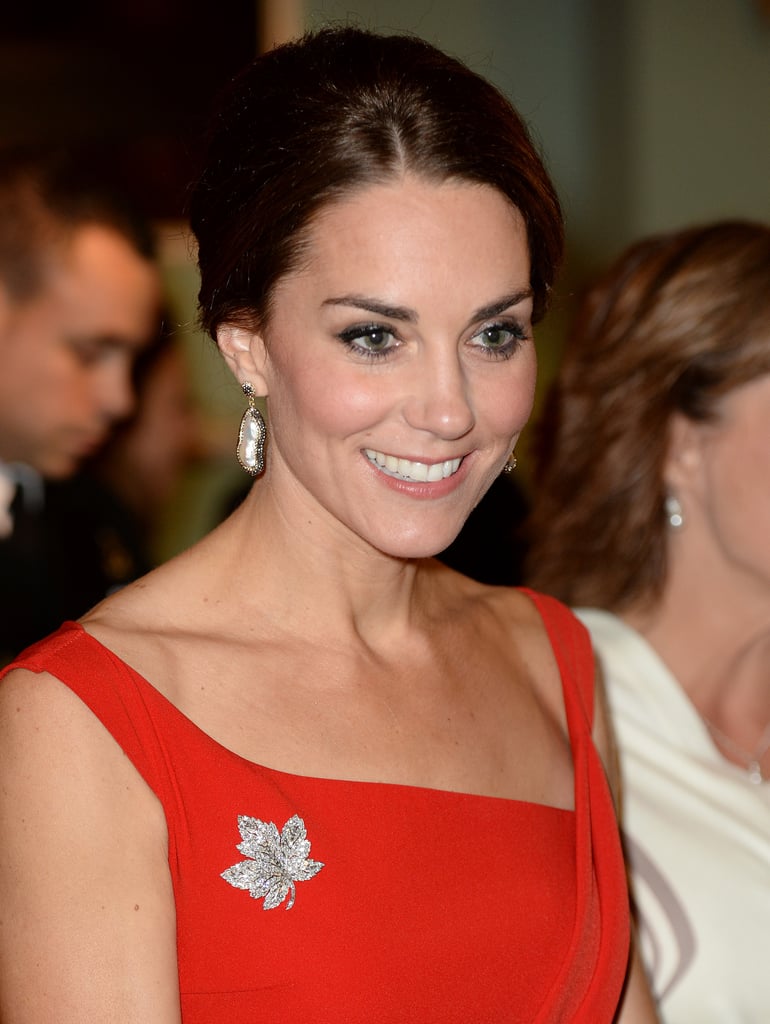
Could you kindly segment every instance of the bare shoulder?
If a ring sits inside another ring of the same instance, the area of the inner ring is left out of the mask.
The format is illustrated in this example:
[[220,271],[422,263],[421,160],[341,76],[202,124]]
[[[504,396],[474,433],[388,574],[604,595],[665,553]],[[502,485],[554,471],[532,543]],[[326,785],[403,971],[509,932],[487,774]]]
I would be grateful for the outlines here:
[[532,601],[523,590],[515,587],[490,585],[468,577],[434,559],[427,559],[424,568],[425,577],[435,585],[435,591],[439,598],[437,605],[440,615],[453,614],[467,615],[472,607],[478,607],[484,616],[497,615],[508,627],[522,625],[536,626],[541,619]]
[[[38,819],[53,824],[57,818],[72,820],[79,813],[87,818],[98,807],[98,815],[117,815],[121,799],[140,803],[144,785],[126,756],[104,726],[74,692],[51,674],[14,669],[0,682],[0,771],[4,784],[2,796],[5,810],[13,815],[18,808],[35,807],[54,817]],[[145,812],[151,813],[152,803],[147,791],[144,795]],[[9,837],[19,836],[18,829],[9,826]]]
[[485,587],[490,602],[496,607],[497,611],[508,627],[515,630],[518,639],[538,644],[543,641],[548,645],[548,639],[542,617],[531,597],[524,591],[518,588],[503,586]]
[[441,566],[436,575],[442,586],[439,615],[447,615],[449,619],[471,619],[475,621],[478,629],[483,629],[487,638],[507,646],[515,645],[525,657],[528,663],[547,664],[550,645],[542,618],[532,599],[523,591],[517,588],[505,586],[492,586],[475,581]]
[[455,579],[447,576],[447,588],[452,597],[448,604],[450,618],[474,623],[472,634],[476,643],[483,642],[486,650],[498,649],[504,661],[517,665],[523,678],[527,680],[537,699],[562,726],[566,725],[561,676],[546,628],[539,610],[529,595],[518,588],[499,586],[489,586],[455,575]]
[[198,544],[121,589],[94,607],[80,620],[86,631],[119,656],[136,649],[140,652],[157,644],[163,646],[170,637],[175,640],[205,632],[211,621],[215,610],[221,603],[221,593],[211,594],[207,591],[217,577],[205,555],[205,543]]
[[[15,669],[0,684],[0,885],[0,1019],[38,1021],[118,1020],[109,1014],[119,1007],[119,1019],[129,1022],[143,1020],[176,1021],[173,901],[167,864],[165,824],[159,803],[107,731],[75,694],[52,675]],[[165,1009],[154,1015],[152,997]]]
[[[153,626],[160,628],[173,617],[173,594],[175,587],[174,581],[178,573],[170,562],[127,585],[102,601],[82,617],[81,621],[90,634],[112,629],[128,631],[132,628],[139,632],[151,632]],[[177,588],[184,586],[180,581]]]
[[549,710],[562,724],[566,726],[562,681],[560,672],[549,636],[540,612],[530,596],[516,588],[498,587],[493,597],[498,607],[498,614],[509,633],[511,642],[516,645],[519,654],[524,663],[539,698]]
[[[515,629],[514,640],[518,645],[527,665],[531,670],[534,684],[543,702],[562,720],[565,716],[562,679],[549,636],[540,613],[531,598],[521,591],[507,588],[493,588],[491,600],[498,605],[498,614]],[[594,677],[593,724],[592,731],[594,742],[607,772],[616,806],[620,799],[618,755],[603,677],[599,664],[595,662]]]
[[162,667],[169,645],[190,631],[193,616],[185,596],[200,589],[190,584],[184,571],[172,561],[123,588],[103,601],[79,620],[86,632],[119,658],[153,683],[164,678]]
[[[92,760],[100,765],[102,775],[109,774],[112,767],[120,764],[125,757],[107,731],[75,693],[52,674],[17,668],[9,672],[0,683],[0,758],[9,767],[17,763],[23,764],[30,779],[47,775],[56,762],[74,758],[81,766]],[[72,785],[70,777],[51,779],[50,785]]]

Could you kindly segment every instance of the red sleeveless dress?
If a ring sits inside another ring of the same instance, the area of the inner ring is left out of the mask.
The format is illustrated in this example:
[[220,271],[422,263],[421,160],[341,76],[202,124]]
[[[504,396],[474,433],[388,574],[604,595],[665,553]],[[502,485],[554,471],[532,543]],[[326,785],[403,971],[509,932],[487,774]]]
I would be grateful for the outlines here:
[[574,766],[575,812],[525,802],[399,785],[309,778],[268,769],[237,756],[208,737],[146,681],[73,622],[25,652],[14,665],[56,676],[86,703],[115,738],[163,804],[168,826],[170,867],[176,899],[180,990],[184,1024],[311,1024],[497,1024],[501,1022],[610,1024],[624,979],[629,945],[629,922],[624,868],[611,798],[600,759],[592,743],[593,658],[585,630],[558,601],[528,592],[545,622],[561,672]]

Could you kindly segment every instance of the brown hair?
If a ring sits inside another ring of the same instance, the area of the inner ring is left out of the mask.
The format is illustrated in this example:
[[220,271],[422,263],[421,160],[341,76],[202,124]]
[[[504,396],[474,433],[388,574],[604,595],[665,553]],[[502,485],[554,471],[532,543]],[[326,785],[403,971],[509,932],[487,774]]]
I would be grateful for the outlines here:
[[0,279],[14,301],[23,301],[35,296],[43,286],[52,250],[66,245],[75,229],[85,225],[94,224],[111,229],[125,239],[141,257],[151,261],[155,255],[155,241],[150,225],[127,197],[93,176],[86,160],[58,150],[20,149],[0,153]]
[[309,223],[323,206],[367,185],[385,182],[407,170],[436,181],[455,179],[490,185],[504,194],[519,209],[527,225],[536,316],[542,315],[563,251],[562,215],[556,193],[523,123],[507,99],[485,79],[421,39],[402,35],[384,36],[353,28],[323,29],[266,53],[243,70],[224,94],[214,120],[205,167],[191,195],[190,222],[197,238],[201,283],[199,299],[201,322],[213,337],[222,322],[264,323],[269,316],[271,292],[279,278],[299,265]]
[[535,444],[536,463],[528,578],[531,583],[571,604],[620,610],[632,603],[659,597],[667,573],[664,469],[672,414],[678,412],[695,421],[713,420],[719,415],[719,400],[731,390],[770,371],[770,226],[745,222],[722,222],[646,239],[628,249],[585,297],[565,349],[561,368],[549,394]]

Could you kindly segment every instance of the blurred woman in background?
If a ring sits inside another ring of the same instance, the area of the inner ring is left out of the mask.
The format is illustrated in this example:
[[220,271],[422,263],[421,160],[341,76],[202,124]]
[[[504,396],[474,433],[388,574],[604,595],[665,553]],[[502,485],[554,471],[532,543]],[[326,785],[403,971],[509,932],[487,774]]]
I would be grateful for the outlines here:
[[662,1013],[668,1024],[759,1024],[767,1021],[770,993],[765,944],[770,923],[770,386],[770,227],[759,223],[725,222],[649,238],[631,247],[585,296],[541,425],[528,579],[573,606],[591,633],[605,677],[617,732],[623,788],[623,819],[640,920],[642,947]]

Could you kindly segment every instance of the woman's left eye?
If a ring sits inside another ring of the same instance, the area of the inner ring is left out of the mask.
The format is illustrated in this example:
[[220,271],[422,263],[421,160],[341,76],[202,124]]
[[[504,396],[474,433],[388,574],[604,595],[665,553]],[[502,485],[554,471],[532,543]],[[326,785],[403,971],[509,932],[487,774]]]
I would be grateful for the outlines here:
[[501,358],[513,355],[522,341],[526,340],[527,334],[520,325],[508,323],[496,323],[486,326],[473,337],[472,341],[489,354]]

